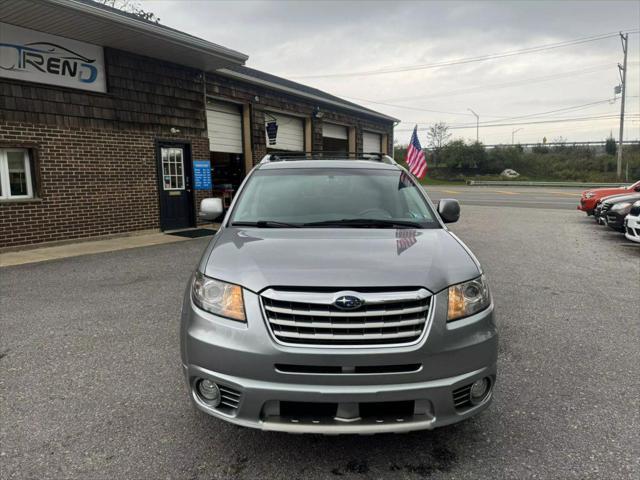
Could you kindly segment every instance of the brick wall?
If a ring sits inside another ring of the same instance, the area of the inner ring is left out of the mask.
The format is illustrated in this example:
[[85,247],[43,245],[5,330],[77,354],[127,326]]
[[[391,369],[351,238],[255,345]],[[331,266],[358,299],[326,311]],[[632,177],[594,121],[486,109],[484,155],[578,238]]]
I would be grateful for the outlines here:
[[[0,146],[31,148],[37,158],[35,170],[37,198],[32,200],[0,202],[0,248],[44,242],[159,228],[159,204],[155,144],[157,138],[191,141],[193,158],[209,158],[204,105],[202,73],[196,70],[112,49],[105,48],[105,57],[108,92],[103,94],[23,82],[0,79]],[[196,192],[195,202],[211,192]],[[180,130],[176,135],[171,133],[172,128]]]
[[[36,154],[36,189],[38,199],[0,203],[0,248],[4,247],[78,238],[139,230],[159,228],[159,200],[157,186],[155,143],[156,135],[146,132],[67,128],[26,123],[0,122],[0,146],[21,146],[31,148]],[[208,140],[200,136],[185,139],[192,142],[193,158],[208,158]],[[207,196],[203,191],[199,196]]]

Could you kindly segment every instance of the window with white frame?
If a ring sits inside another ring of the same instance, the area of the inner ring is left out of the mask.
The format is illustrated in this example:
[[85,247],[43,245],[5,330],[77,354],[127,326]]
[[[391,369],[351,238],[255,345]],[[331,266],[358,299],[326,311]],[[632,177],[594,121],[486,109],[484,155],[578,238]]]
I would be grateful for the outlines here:
[[0,200],[31,198],[33,197],[33,189],[28,149],[0,148]]

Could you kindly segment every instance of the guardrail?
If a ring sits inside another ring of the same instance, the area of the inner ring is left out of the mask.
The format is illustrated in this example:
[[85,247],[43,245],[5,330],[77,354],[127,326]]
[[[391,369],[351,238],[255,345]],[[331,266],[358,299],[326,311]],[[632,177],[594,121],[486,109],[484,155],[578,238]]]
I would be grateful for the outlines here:
[[529,186],[552,187],[577,187],[586,188],[609,187],[618,187],[628,185],[624,182],[616,183],[579,182],[549,182],[539,181],[541,182],[533,181],[485,181],[467,180],[467,185],[478,186]]

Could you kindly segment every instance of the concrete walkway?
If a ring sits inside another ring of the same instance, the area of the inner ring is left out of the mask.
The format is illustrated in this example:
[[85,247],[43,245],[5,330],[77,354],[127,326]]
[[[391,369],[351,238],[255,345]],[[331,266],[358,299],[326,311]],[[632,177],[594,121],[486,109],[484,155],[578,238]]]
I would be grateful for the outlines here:
[[85,255],[163,244],[185,241],[192,239],[164,233],[154,232],[99,240],[80,241],[76,243],[0,253],[0,267],[6,267]]

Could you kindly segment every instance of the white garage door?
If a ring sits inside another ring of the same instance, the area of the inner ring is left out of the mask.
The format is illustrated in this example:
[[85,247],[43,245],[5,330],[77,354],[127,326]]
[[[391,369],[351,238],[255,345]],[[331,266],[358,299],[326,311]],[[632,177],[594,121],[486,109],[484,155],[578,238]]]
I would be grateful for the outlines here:
[[213,102],[209,101],[207,105],[207,121],[208,135],[210,143],[210,151],[217,152],[242,153],[242,120],[240,107],[234,104],[221,102]]
[[[267,140],[267,147],[271,149],[297,151],[304,151],[304,121],[302,118],[290,116],[278,113],[269,112],[265,114],[265,133]],[[276,140],[276,144],[269,144],[268,137],[266,130],[266,124],[275,119],[278,125]]]
[[339,139],[346,140],[348,139],[348,134],[347,127],[340,125],[333,124],[329,123],[323,123],[323,137]]
[[376,133],[363,131],[363,152],[381,152],[381,135]]

